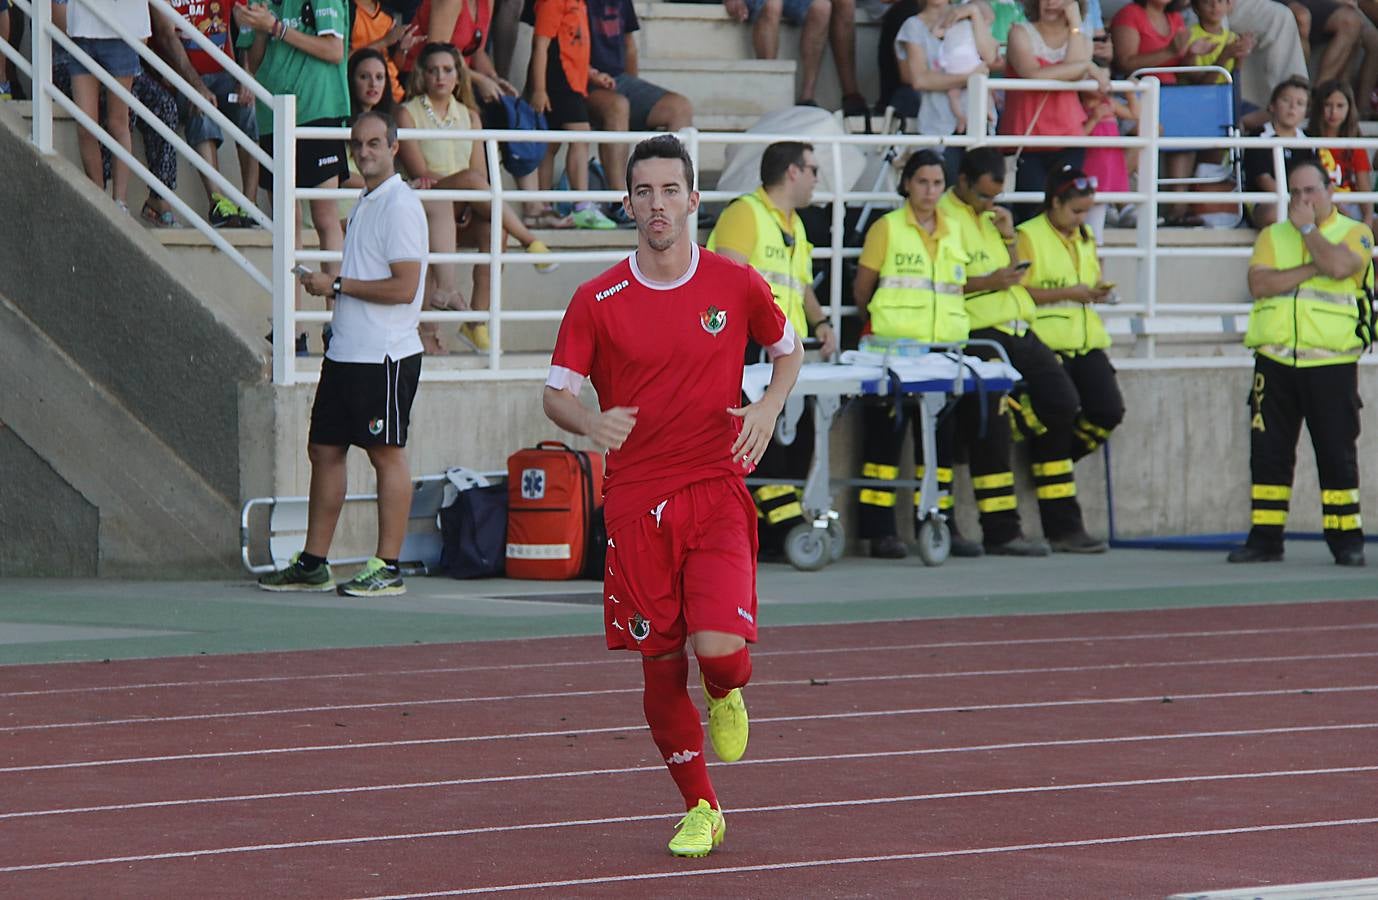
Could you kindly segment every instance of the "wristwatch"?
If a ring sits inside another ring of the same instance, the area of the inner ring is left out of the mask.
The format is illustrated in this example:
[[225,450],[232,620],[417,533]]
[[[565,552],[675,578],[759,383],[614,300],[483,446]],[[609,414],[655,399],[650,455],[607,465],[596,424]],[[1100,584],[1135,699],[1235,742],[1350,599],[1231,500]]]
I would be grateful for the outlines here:
[[334,295],[337,296],[342,292],[342,276],[337,276],[332,283],[332,290]]
[[1317,226],[1313,223],[1307,223],[1298,229],[1303,237],[1307,236],[1316,230]]

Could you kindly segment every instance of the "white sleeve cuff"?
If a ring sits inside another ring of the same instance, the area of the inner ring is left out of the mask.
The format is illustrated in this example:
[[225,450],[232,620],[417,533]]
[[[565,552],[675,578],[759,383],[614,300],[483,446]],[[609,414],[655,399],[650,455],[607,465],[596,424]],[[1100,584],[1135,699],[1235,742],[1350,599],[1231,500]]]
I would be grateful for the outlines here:
[[567,390],[577,397],[586,381],[586,377],[566,367],[551,365],[545,385],[557,390]]
[[794,350],[796,345],[796,336],[791,324],[786,320],[783,334],[780,340],[766,348],[768,356],[772,360],[791,354]]

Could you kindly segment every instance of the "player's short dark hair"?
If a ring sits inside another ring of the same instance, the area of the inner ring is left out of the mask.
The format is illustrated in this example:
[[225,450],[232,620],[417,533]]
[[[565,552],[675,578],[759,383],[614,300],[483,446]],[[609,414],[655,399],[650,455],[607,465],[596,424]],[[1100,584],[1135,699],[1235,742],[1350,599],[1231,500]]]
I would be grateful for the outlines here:
[[929,166],[936,166],[946,174],[942,157],[935,151],[928,149],[921,149],[911,154],[905,162],[897,190],[901,197],[907,197],[907,183],[919,168]]
[[1330,174],[1317,156],[1308,152],[1299,154],[1288,163],[1286,171],[1288,182],[1293,173],[1304,168],[1312,168],[1317,172],[1324,186],[1330,187],[1332,183]]
[[397,143],[398,135],[398,128],[395,120],[388,114],[375,109],[362,112],[356,117],[353,124],[356,125],[368,119],[377,119],[385,125],[388,146],[393,146]]
[[769,187],[781,183],[784,179],[791,165],[803,167],[804,153],[814,151],[813,144],[796,141],[784,141],[770,144],[765,149],[762,155],[760,165],[760,179],[763,185]]
[[677,159],[682,162],[687,189],[693,191],[695,187],[694,164],[686,148],[676,135],[670,134],[661,134],[637,143],[629,156],[626,169],[626,183],[629,191],[634,187],[633,170],[637,163],[650,159]]
[[968,185],[974,186],[983,176],[989,176],[1003,186],[1007,172],[1005,155],[994,147],[981,147],[968,150],[963,157],[959,170],[959,174],[966,177]]

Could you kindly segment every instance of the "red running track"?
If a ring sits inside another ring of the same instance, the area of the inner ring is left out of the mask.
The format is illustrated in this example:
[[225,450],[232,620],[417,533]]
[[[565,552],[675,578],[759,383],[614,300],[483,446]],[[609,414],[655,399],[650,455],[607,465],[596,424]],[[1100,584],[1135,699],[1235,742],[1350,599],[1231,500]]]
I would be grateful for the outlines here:
[[1370,877],[1377,837],[1378,601],[1275,606],[900,622],[768,629],[756,651],[749,757],[711,770],[729,815],[727,844],[704,861],[674,860],[663,852],[678,814],[677,796],[643,728],[636,661],[589,638],[4,668],[0,678],[0,896],[245,896],[342,897],[542,891],[563,896],[659,896],[703,889],[740,896],[1162,896],[1181,891]]

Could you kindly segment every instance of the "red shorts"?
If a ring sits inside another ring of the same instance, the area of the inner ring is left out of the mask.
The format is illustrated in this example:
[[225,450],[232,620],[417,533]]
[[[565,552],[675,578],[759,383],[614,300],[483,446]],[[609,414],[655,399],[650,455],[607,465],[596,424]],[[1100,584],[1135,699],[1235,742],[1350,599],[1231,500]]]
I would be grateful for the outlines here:
[[756,641],[756,588],[757,518],[753,502],[740,477],[721,477],[689,485],[646,514],[610,534],[604,585],[605,627],[608,648],[634,650],[651,657],[675,652],[684,646],[687,635],[702,631],[719,631],[739,635],[749,642]]

